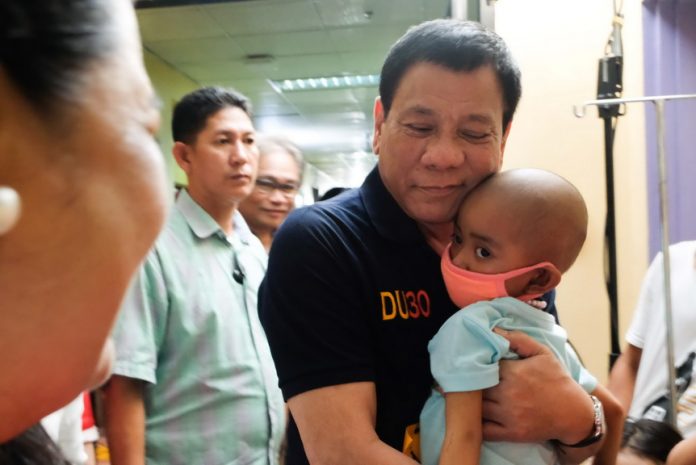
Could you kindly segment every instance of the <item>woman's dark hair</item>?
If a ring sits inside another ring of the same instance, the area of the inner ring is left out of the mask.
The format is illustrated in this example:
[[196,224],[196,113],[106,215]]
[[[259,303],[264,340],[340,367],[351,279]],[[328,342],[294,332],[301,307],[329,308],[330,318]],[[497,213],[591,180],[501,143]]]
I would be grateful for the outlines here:
[[0,465],[70,465],[68,461],[64,459],[60,451],[47,434],[40,424],[36,424],[18,436],[4,443],[0,443]]
[[381,71],[379,90],[385,116],[387,116],[392,104],[394,96],[402,78],[413,65],[424,62],[438,65],[454,71],[470,72],[485,66],[490,66],[497,75],[503,94],[503,129],[511,121],[521,96],[521,75],[519,69],[506,45],[500,36],[475,22],[450,19],[439,19],[425,22],[409,29],[392,47],[388,53]]
[[108,4],[111,0],[1,0],[0,5],[0,67],[28,100],[34,105],[49,112],[55,104],[55,100],[72,101],[79,96],[79,91],[84,81],[84,70],[96,59],[104,56],[115,48],[115,36]]
[[625,422],[621,448],[630,450],[634,454],[646,458],[665,462],[669,453],[675,445],[683,439],[682,435],[673,427],[667,423],[646,419],[641,419],[636,421],[628,420]]

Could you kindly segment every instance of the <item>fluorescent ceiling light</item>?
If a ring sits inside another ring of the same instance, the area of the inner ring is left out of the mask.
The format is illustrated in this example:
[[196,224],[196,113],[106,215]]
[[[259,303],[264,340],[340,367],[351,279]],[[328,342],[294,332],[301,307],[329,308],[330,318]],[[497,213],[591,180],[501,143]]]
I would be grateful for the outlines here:
[[361,87],[371,87],[379,85],[379,75],[374,74],[372,75],[357,75],[335,76],[316,77],[297,79],[273,80],[269,80],[270,85],[279,93],[286,92],[312,90],[337,89]]

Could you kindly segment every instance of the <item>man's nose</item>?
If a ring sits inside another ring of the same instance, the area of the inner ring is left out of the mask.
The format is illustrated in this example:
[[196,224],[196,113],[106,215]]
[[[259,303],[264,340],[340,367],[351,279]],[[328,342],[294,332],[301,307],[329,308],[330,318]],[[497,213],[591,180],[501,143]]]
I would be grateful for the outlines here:
[[466,154],[463,142],[460,138],[443,135],[438,135],[430,140],[426,147],[425,153],[422,155],[421,160],[426,166],[438,169],[446,169],[460,166],[466,159]]
[[249,162],[251,154],[251,150],[242,140],[238,140],[233,144],[230,152],[229,161],[231,165],[237,165]]
[[279,189],[275,188],[271,191],[271,192],[269,196],[269,200],[273,203],[279,204],[285,202],[287,199],[286,195]]

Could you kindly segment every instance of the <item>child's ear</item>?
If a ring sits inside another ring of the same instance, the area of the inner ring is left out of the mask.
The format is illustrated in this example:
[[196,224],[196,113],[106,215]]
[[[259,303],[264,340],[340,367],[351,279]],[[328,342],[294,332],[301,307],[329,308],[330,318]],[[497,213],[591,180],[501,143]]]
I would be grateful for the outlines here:
[[546,264],[535,270],[535,274],[528,284],[524,292],[526,294],[544,294],[554,288],[560,283],[561,277],[559,270],[552,265]]

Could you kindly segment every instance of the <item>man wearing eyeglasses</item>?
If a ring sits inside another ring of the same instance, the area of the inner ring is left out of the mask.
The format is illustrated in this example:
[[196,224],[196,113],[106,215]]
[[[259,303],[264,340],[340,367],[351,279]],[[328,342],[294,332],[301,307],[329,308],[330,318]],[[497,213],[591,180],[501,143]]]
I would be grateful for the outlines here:
[[274,234],[288,215],[295,208],[295,198],[301,184],[303,169],[303,160],[301,152],[288,140],[278,137],[265,136],[260,138],[257,142],[260,156],[256,184],[250,195],[240,203],[239,209],[251,230],[260,240],[268,253],[270,249]]

